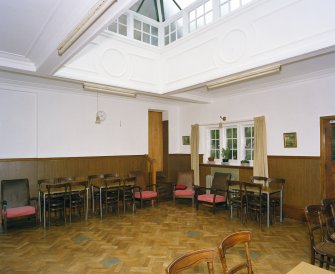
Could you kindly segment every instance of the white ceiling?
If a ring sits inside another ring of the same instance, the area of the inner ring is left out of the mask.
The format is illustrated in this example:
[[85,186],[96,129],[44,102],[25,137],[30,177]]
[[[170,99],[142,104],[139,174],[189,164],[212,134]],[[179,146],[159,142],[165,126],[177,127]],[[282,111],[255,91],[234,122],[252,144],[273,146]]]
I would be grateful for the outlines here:
[[[91,40],[120,15],[134,4],[137,0],[120,0],[97,21],[62,57],[58,56],[57,47],[88,13],[98,0],[56,0],[52,1],[38,0],[27,0],[23,1],[13,0],[0,0],[0,68],[4,70],[11,70],[36,74],[51,77],[61,67],[74,56]],[[292,78],[333,68],[335,63],[335,56],[333,47],[325,50],[283,61],[286,68],[280,75],[272,76],[208,92],[203,85],[196,85],[189,89],[178,90],[161,96],[170,97],[190,98],[205,102],[227,94],[243,90],[245,86],[252,84],[256,85],[265,85],[271,81],[283,81],[287,76]]]

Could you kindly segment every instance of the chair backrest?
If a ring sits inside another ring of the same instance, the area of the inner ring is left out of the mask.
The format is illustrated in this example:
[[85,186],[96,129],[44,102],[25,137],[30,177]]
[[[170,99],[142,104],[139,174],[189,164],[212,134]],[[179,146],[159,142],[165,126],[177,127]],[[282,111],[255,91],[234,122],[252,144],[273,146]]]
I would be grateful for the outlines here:
[[117,187],[121,186],[121,180],[120,178],[112,177],[108,177],[103,179],[105,186],[106,189],[109,188],[113,187]]
[[231,178],[231,174],[229,173],[225,173],[215,172],[214,175],[212,183],[212,188],[214,189],[218,189],[227,190],[228,188],[228,182]]
[[273,186],[279,189],[283,190],[285,182],[285,179],[281,178],[268,178],[266,184],[267,185],[272,187]]
[[335,198],[325,198],[321,200],[321,205],[326,206],[330,205],[331,203],[334,207],[335,205]]
[[138,186],[142,187],[143,190],[147,189],[146,188],[146,175],[144,171],[130,171],[129,173],[129,177],[136,177],[135,185],[136,184]]
[[253,183],[262,184],[264,187],[267,183],[268,178],[267,177],[259,176],[253,176],[250,178],[250,182]]
[[317,213],[319,213],[319,220],[321,228],[321,237],[322,241],[328,240],[329,241],[333,241],[331,240],[331,236],[335,231],[335,226],[334,228],[335,223],[334,214],[334,209],[333,204],[330,203],[326,205],[321,207],[321,211]]
[[[224,274],[230,274],[235,273],[245,268],[248,270],[248,274],[252,274],[252,265],[250,255],[249,245],[251,240],[251,232],[249,231],[241,231],[239,232],[233,233],[227,236],[220,244],[218,248],[221,262]],[[234,266],[229,269],[228,268],[226,257],[227,250],[237,245],[244,245],[245,249],[246,258],[245,262],[240,263]]]
[[262,191],[263,186],[262,184],[258,184],[246,182],[243,184],[243,188],[245,192],[246,197],[248,197],[248,195],[246,195],[248,191],[250,192],[251,190],[254,194],[253,197],[259,197],[259,202],[261,205]]
[[26,179],[22,179],[2,180],[1,183],[1,201],[6,201],[7,203],[7,208],[11,208],[25,206],[29,205],[30,196],[29,187],[29,180],[25,178]]
[[200,250],[193,251],[185,254],[174,259],[169,265],[166,269],[166,273],[169,274],[176,274],[180,273],[185,270],[190,268],[203,262],[207,262],[208,272],[210,273],[214,273],[214,269],[213,264],[214,260],[217,255],[217,251],[214,249],[202,249]]
[[194,184],[194,171],[192,170],[188,170],[190,171],[179,171],[177,174],[177,184],[180,185],[184,185],[188,187],[192,187]]
[[132,186],[136,184],[136,177],[127,177],[123,179],[123,184],[126,186],[130,186],[128,185]]
[[323,237],[322,230],[320,223],[319,215],[321,211],[322,207],[321,205],[309,205],[305,207],[305,215],[309,234],[311,246],[312,250],[316,243],[323,241]]
[[[50,184],[46,185],[47,191],[48,191],[48,195],[49,201],[53,194],[58,196],[61,195],[65,197],[68,195],[68,190],[69,192],[70,187],[69,183],[59,183],[55,184]],[[54,193],[55,190],[58,193]]]

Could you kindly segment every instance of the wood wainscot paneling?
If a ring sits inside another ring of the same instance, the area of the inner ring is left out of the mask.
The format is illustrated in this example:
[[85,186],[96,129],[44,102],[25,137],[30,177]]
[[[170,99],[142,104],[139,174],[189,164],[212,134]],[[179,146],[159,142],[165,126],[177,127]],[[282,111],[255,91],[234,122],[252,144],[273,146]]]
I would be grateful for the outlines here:
[[272,177],[284,178],[286,182],[284,189],[284,211],[285,217],[293,218],[300,220],[304,220],[304,207],[309,204],[320,204],[322,195],[321,195],[320,172],[320,157],[289,156],[268,156],[269,176]]
[[63,177],[87,177],[88,175],[110,173],[116,172],[122,177],[128,176],[129,171],[136,170],[140,170],[147,171],[147,155],[127,155],[125,156],[108,156],[86,157],[75,157],[53,158],[25,159],[4,159],[0,160],[0,180],[6,179],[25,178],[29,178],[31,194],[33,196],[37,196],[37,181],[40,179]]

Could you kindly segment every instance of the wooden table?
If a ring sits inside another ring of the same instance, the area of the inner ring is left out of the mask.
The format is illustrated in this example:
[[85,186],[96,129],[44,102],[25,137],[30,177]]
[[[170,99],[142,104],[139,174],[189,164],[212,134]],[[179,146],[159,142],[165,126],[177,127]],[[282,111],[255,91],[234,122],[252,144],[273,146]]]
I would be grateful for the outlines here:
[[310,264],[305,262],[300,262],[298,265],[288,272],[286,273],[289,274],[326,274],[333,273],[325,269],[319,267],[315,265]]
[[[267,227],[271,226],[270,225],[270,196],[273,194],[280,193],[280,222],[284,221],[283,220],[283,196],[282,189],[269,187],[270,186],[263,186],[261,193],[266,195],[267,199],[266,198],[267,206]],[[233,190],[238,190],[240,189],[239,186],[235,185],[229,187]],[[256,192],[259,190],[255,188],[251,188],[246,191],[255,192]]]
[[[43,225],[45,229],[46,227],[46,199],[48,195],[48,192],[46,188],[46,185],[43,185],[41,189],[39,189],[39,193],[38,197],[39,201],[38,200],[40,215],[40,221],[41,219],[41,199],[43,199]],[[75,193],[76,192],[86,191],[85,203],[85,220],[89,219],[88,218],[88,201],[89,189],[88,187],[86,188],[82,186],[72,186],[71,191]],[[51,195],[52,194],[62,193],[66,190],[63,188],[62,188],[55,190],[51,191]]]

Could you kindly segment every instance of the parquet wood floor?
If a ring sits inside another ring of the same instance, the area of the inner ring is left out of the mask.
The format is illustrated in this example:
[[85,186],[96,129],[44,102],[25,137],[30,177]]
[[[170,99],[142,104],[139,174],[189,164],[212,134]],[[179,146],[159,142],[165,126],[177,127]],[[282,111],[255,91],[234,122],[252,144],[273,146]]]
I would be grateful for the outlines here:
[[[252,230],[251,256],[255,274],[283,274],[287,272],[301,261],[309,262],[309,241],[305,224],[297,221],[286,219],[282,224],[278,222],[269,228],[264,226],[261,232],[256,221],[250,221],[243,226],[237,217],[230,219],[228,211],[223,209],[218,210],[215,215],[205,207],[201,207],[198,212],[188,204],[178,203],[175,208],[171,202],[165,202],[154,208],[148,206],[142,209],[138,209],[134,215],[130,211],[125,215],[118,216],[114,213],[104,217],[101,221],[99,217],[91,216],[86,223],[84,219],[75,221],[70,225],[53,226],[45,230],[41,227],[10,228],[7,233],[0,232],[0,273],[127,273],[136,274],[151,273],[158,274],[165,273],[165,268],[173,258],[188,251],[208,247],[216,247],[223,238],[230,233],[244,229]],[[230,255],[230,262],[237,262],[243,254],[239,249]],[[206,273],[202,267],[197,267],[188,273]],[[218,258],[215,264],[216,273],[221,273],[221,267]]]

